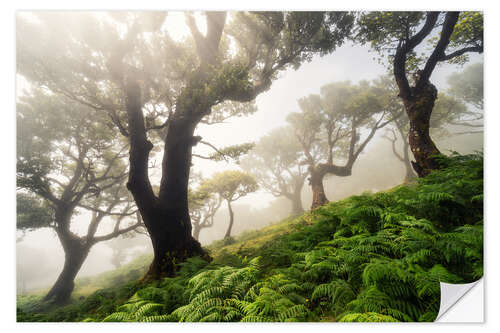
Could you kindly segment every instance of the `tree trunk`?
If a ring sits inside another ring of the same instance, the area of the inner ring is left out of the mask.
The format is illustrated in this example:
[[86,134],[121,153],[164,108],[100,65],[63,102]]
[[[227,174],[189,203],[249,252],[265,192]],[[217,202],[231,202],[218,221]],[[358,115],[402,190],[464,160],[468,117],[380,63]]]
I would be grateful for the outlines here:
[[200,256],[208,260],[211,259],[198,242],[192,235],[192,227],[188,207],[188,183],[191,164],[191,156],[192,146],[198,142],[193,136],[195,124],[181,116],[170,120],[165,144],[164,157],[162,167],[162,178],[158,200],[155,204],[139,206],[143,219],[151,237],[154,253],[154,259],[144,279],[149,280],[158,279],[165,276],[173,276],[178,268],[178,263],[185,261],[188,257]]
[[129,123],[130,141],[130,166],[127,187],[131,192],[150,236],[155,257],[142,281],[156,280],[166,276],[173,276],[178,268],[178,264],[190,257],[200,256],[208,260],[211,259],[202,248],[199,242],[192,237],[187,195],[189,174],[191,165],[191,156],[192,146],[198,142],[193,135],[196,125],[203,115],[193,116],[193,112],[178,109],[174,115],[169,119],[162,163],[162,176],[159,195],[155,196],[148,175],[148,168],[149,154],[153,146],[147,138],[142,110],[140,85],[132,78],[127,86],[127,111]]
[[199,233],[200,235],[201,227],[197,224],[196,223],[193,227],[193,238],[198,241],[199,241]]
[[165,276],[172,277],[178,269],[178,264],[190,257],[200,256],[208,260],[208,257],[198,241],[191,236],[191,231],[189,215],[184,213],[179,209],[172,209],[171,205],[166,205],[166,207],[159,207],[150,212],[144,220],[147,224],[153,247],[154,257],[149,269],[143,279],[145,281],[156,280]]
[[231,235],[231,231],[233,226],[234,220],[234,213],[232,209],[230,201],[228,199],[227,204],[228,204],[229,216],[230,218],[228,228],[224,237],[225,238],[229,238]]
[[324,173],[317,171],[319,170],[312,169],[310,172],[310,177],[309,179],[313,194],[313,198],[312,202],[311,209],[312,210],[318,207],[326,204],[329,202],[325,194],[323,183]]
[[289,197],[290,202],[291,200],[292,206],[292,215],[296,216],[301,215],[304,211],[302,204],[301,194],[301,190],[298,190]]
[[71,294],[74,288],[74,280],[82,265],[89,253],[90,247],[83,243],[82,240],[77,237],[66,232],[57,232],[63,246],[65,253],[65,260],[63,269],[55,283],[48,293],[44,298],[44,301],[50,301],[56,304],[64,304],[69,302]]
[[415,158],[415,162],[411,162],[414,169],[419,177],[423,177],[427,175],[433,170],[437,169],[439,166],[434,156],[441,154],[430,137],[429,131],[431,115],[437,95],[437,89],[428,81],[419,93],[414,94],[410,99],[403,99],[406,111],[410,121],[410,128],[408,141],[412,152]]
[[403,137],[403,156],[406,172],[404,180],[405,183],[409,182],[416,178],[416,176],[413,170],[413,169],[409,155],[409,145],[406,139],[406,138]]

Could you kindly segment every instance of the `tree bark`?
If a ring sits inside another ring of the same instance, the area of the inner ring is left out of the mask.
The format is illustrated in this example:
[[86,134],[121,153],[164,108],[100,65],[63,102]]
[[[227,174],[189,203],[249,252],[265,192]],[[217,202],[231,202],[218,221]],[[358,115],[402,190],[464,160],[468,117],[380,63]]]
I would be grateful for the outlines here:
[[432,140],[429,133],[430,123],[430,119],[437,95],[437,89],[429,81],[420,91],[407,98],[403,99],[405,109],[410,121],[410,128],[408,136],[408,141],[412,152],[416,161],[412,163],[413,168],[419,177],[424,177],[429,174],[432,170],[437,169],[439,165],[435,158],[440,152]]
[[229,238],[231,235],[231,233],[234,221],[234,212],[233,212],[231,204],[229,200],[226,202],[228,203],[229,217],[230,217],[229,222],[228,228],[224,237],[225,238]]
[[164,276],[173,276],[178,268],[177,264],[190,257],[199,256],[209,260],[209,256],[202,248],[199,242],[191,235],[192,227],[188,207],[188,183],[191,164],[191,147],[197,143],[194,133],[195,123],[188,121],[184,118],[175,118],[170,121],[165,142],[164,158],[162,166],[163,170],[159,196],[157,204],[147,209],[141,209],[141,213],[152,240],[154,252],[154,259],[144,280],[157,279]]
[[405,41],[401,40],[394,58],[394,74],[399,90],[399,95],[402,99],[410,122],[409,143],[416,161],[411,164],[419,177],[424,177],[434,170],[439,168],[439,163],[435,158],[440,152],[430,137],[429,132],[430,117],[437,97],[437,89],[429,81],[430,77],[438,62],[448,60],[469,51],[482,52],[482,45],[476,48],[460,50],[446,56],[445,52],[460,14],[460,12],[446,12],[438,42],[427,60],[423,69],[419,71],[415,81],[415,87],[411,88],[406,75],[406,67],[407,55],[431,33],[439,17],[440,12],[427,12],[425,23],[417,34]]
[[131,80],[127,88],[127,112],[129,121],[130,143],[130,159],[129,180],[126,186],[131,192],[150,236],[154,252],[154,258],[147,273],[143,278],[143,281],[155,280],[165,276],[173,276],[177,270],[179,263],[190,257],[199,256],[210,259],[199,243],[191,234],[192,228],[188,208],[187,192],[192,148],[197,142],[193,135],[195,127],[199,120],[190,113],[179,110],[169,119],[162,166],[162,176],[159,194],[156,198],[149,181],[148,170],[148,160],[152,145],[147,138],[142,111],[140,88],[136,81]]
[[69,302],[71,294],[74,288],[74,281],[83,263],[86,259],[91,248],[79,238],[66,231],[57,231],[65,252],[65,260],[63,269],[55,283],[43,300],[46,301],[50,301],[56,304],[64,304]]
[[310,177],[309,179],[313,194],[313,198],[312,202],[311,209],[312,210],[318,207],[326,204],[329,202],[325,194],[323,183],[323,179],[325,174],[319,170],[312,168],[310,171]]

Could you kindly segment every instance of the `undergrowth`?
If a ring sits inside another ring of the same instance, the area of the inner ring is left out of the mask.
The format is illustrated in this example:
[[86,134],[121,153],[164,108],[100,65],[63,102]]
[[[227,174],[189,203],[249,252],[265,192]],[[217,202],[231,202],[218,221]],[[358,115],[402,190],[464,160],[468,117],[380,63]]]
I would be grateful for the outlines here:
[[18,321],[140,321],[145,322],[168,321],[339,321],[347,322],[368,321],[434,321],[439,310],[440,298],[440,282],[467,283],[479,279],[483,274],[483,159],[481,154],[462,156],[443,157],[441,163],[445,168],[413,183],[399,186],[389,191],[372,194],[366,193],[321,207],[296,219],[246,234],[242,240],[237,238],[228,244],[216,244],[209,248],[215,259],[210,265],[197,257],[184,262],[177,276],[146,285],[131,283],[125,287],[98,291],[81,303],[43,314],[33,314],[27,306],[18,313]]

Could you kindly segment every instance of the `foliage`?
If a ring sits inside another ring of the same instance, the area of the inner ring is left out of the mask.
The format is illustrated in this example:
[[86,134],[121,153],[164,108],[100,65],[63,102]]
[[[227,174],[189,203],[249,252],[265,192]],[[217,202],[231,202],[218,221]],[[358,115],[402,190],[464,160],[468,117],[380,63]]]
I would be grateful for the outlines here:
[[224,159],[230,158],[234,160],[239,163],[241,156],[245,154],[249,151],[254,147],[254,143],[244,143],[242,144],[225,147],[210,155],[210,159],[217,161],[226,160]]
[[[379,60],[383,61],[385,58],[392,59],[397,48],[401,46],[401,42],[406,42],[415,36],[420,32],[425,21],[430,13],[415,11],[408,12],[404,11],[384,12],[378,11],[361,13],[358,17],[357,24],[357,29],[354,39],[364,44],[368,43],[381,57]],[[438,59],[454,63],[463,63],[468,60],[466,53],[454,56],[456,50],[466,49],[471,52],[477,52],[480,46],[482,53],[483,37],[483,16],[481,12],[471,12],[466,11],[461,13],[451,35],[447,50],[450,55],[454,55],[451,59]],[[407,54],[406,69],[410,72],[415,72],[425,64],[425,56],[428,50],[412,50]],[[439,15],[430,30],[438,29],[443,24],[445,11]],[[435,48],[438,41],[438,37],[428,37],[427,41],[431,50]],[[428,33],[425,37],[433,35]]]
[[203,183],[201,187],[205,191],[219,194],[224,200],[230,201],[234,201],[243,196],[249,193],[256,191],[258,187],[255,179],[251,176],[243,172],[235,170],[226,171],[217,173],[210,179]]
[[[292,214],[296,214],[303,210],[300,196],[307,173],[306,169],[302,162],[302,148],[299,142],[295,136],[292,128],[289,126],[279,128],[262,137],[256,145],[240,163],[241,167],[255,177],[261,187],[276,197],[283,196],[292,201],[298,207],[292,207]],[[299,211],[294,211],[294,208]]]
[[22,230],[27,230],[28,231],[45,227],[49,227],[53,221],[53,211],[48,207],[35,196],[28,193],[16,193],[17,217],[17,229]]

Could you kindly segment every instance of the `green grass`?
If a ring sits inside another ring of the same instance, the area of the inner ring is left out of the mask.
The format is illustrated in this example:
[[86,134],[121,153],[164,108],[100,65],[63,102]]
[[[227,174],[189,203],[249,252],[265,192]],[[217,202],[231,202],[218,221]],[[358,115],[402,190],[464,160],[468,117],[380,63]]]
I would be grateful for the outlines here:
[[[214,259],[210,264],[194,257],[183,264],[177,276],[146,285],[131,281],[126,286],[103,289],[72,305],[57,309],[36,310],[37,299],[33,297],[18,302],[18,321],[25,321],[317,321],[433,321],[439,309],[440,295],[439,282],[465,283],[477,280],[483,273],[483,155],[454,156],[441,160],[444,168],[416,182],[373,194],[367,193],[329,204],[314,211],[255,231],[247,232],[229,241],[215,242],[207,248]],[[128,273],[125,267],[120,273],[115,272],[99,279],[102,286]]]

